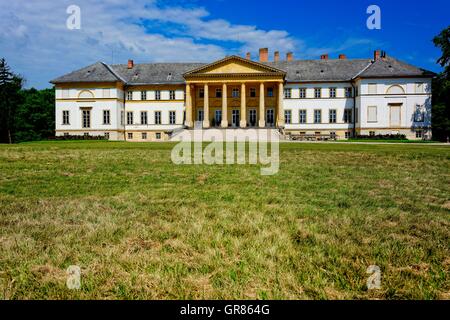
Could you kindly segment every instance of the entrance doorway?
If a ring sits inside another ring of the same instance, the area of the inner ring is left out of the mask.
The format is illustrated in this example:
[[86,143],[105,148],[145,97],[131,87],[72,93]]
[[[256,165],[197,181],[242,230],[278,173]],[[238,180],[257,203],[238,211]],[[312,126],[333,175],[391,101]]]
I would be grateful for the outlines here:
[[274,109],[267,109],[266,114],[266,125],[269,127],[274,127],[275,123],[274,118]]
[[250,109],[249,112],[249,126],[252,127],[256,127],[257,121],[257,113],[256,109]]
[[240,122],[240,110],[235,110],[237,109],[233,110],[232,111],[232,126],[234,127],[238,127]]
[[222,120],[222,110],[216,110],[215,113],[215,126],[220,127]]

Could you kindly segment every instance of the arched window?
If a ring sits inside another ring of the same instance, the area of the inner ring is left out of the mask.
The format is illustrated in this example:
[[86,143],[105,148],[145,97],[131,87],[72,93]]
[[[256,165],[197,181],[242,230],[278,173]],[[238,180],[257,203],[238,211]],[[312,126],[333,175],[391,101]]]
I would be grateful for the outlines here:
[[403,88],[399,85],[392,85],[392,86],[388,88],[387,93],[388,94],[394,94],[392,95],[400,94],[404,94],[405,92]]
[[94,94],[90,91],[88,90],[84,90],[80,92],[78,97],[81,98],[85,99],[89,99],[94,98]]

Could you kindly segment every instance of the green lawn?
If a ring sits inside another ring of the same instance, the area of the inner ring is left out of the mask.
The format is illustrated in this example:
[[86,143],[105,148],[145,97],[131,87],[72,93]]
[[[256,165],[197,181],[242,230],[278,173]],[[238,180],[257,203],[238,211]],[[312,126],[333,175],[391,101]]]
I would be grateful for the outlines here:
[[[450,147],[428,145],[281,144],[280,172],[273,176],[261,176],[258,165],[193,166],[173,165],[170,159],[172,144],[142,144],[106,142],[42,142],[0,146],[0,298],[19,299],[90,299],[203,299],[450,299]],[[71,264],[82,268],[81,290],[66,289],[66,270]],[[381,289],[367,291],[367,267],[378,264],[382,272]]]

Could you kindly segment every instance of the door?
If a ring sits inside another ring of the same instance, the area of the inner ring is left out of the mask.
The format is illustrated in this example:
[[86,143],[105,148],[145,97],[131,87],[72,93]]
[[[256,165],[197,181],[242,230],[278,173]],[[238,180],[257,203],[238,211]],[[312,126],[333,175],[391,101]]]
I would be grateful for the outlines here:
[[267,109],[266,114],[266,122],[267,126],[272,127],[273,127],[275,123],[274,122],[274,109]]
[[256,109],[250,109],[249,112],[249,126],[251,127],[255,127],[257,123],[257,113]]
[[390,126],[393,127],[397,128],[401,126],[401,105],[390,105]]
[[197,120],[200,122],[204,120],[204,111],[202,110],[198,110],[198,116]]
[[219,126],[221,125],[222,117],[222,110],[216,110],[215,113],[215,126]]
[[232,110],[232,126],[235,127],[239,126],[240,118],[240,110]]

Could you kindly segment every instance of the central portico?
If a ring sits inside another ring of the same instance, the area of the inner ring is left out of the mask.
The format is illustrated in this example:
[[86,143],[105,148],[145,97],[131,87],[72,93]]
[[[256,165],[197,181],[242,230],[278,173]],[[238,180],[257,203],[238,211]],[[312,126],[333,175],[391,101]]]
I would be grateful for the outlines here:
[[195,124],[201,124],[203,128],[220,127],[224,128],[235,127],[245,128],[250,127],[284,127],[284,111],[283,107],[285,72],[281,70],[256,62],[236,56],[231,56],[183,74],[186,81],[186,118],[185,125],[189,128],[193,128]]

